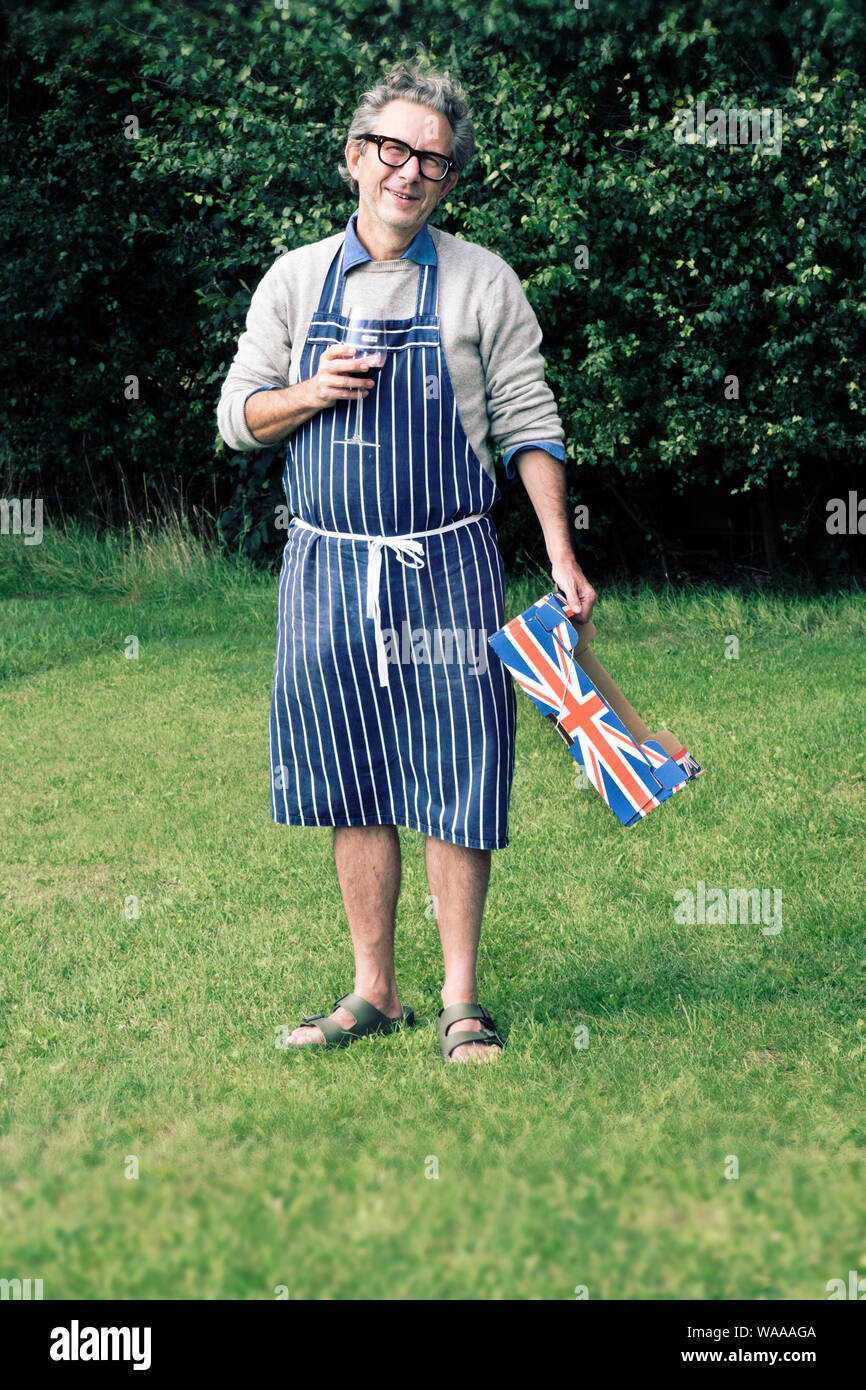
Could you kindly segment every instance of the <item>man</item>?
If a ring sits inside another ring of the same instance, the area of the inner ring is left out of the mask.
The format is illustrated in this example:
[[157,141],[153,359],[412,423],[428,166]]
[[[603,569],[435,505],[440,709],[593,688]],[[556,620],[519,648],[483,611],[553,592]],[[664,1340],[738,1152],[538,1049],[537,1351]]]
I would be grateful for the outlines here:
[[[231,448],[250,449],[288,440],[284,484],[292,521],[283,556],[271,716],[272,820],[283,824],[334,826],[334,856],[355,956],[354,992],[291,1033],[289,1045],[332,1045],[415,1021],[399,1001],[394,972],[394,928],[401,869],[398,825],[424,832],[426,869],[445,961],[438,1033],[445,1061],[489,1060],[503,1043],[477,996],[476,959],[492,849],[506,847],[516,705],[511,677],[485,641],[504,621],[504,572],[489,509],[500,496],[486,442],[490,434],[504,450],[507,477],[518,471],[541,523],[555,585],[585,622],[597,598],[574,557],[567,511],[562,427],[544,373],[540,328],[514,271],[494,253],[428,226],[428,218],[453,188],[473,151],[474,135],[463,92],[450,78],[402,62],[362,98],[351,124],[342,172],[359,199],[346,231],[289,252],[276,261],[257,286],[218,408],[219,431]],[[345,342],[351,308],[360,306],[373,344],[387,348],[378,378],[369,373],[374,360]],[[354,442],[357,407],[363,443]]]

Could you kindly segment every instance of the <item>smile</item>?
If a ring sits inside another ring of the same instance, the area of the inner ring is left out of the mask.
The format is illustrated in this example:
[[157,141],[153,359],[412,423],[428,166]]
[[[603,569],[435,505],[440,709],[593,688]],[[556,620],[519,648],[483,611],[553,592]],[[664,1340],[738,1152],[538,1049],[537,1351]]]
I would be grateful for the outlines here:
[[387,191],[398,200],[402,202],[408,202],[419,200],[411,195],[400,193],[388,187]]

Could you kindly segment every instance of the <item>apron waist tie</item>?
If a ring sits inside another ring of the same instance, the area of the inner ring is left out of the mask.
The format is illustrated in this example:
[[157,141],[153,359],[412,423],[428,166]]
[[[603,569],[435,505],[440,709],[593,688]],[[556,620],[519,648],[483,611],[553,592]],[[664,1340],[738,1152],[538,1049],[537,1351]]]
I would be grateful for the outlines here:
[[486,514],[474,514],[437,528],[392,536],[377,535],[373,536],[362,533],[350,533],[325,530],[296,516],[291,522],[326,537],[344,540],[367,542],[369,547],[366,604],[366,617],[374,620],[379,685],[385,687],[388,683],[387,659],[382,631],[379,592],[383,550],[386,546],[393,551],[401,563],[415,569],[420,569],[425,565],[424,548],[418,537],[427,537],[445,532],[481,519]]

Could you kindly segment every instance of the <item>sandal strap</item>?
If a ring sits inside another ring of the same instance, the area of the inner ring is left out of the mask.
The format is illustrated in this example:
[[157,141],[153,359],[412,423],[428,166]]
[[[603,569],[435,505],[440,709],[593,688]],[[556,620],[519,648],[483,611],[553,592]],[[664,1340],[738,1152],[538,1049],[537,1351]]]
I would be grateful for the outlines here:
[[333,1019],[326,1017],[319,1021],[317,1025],[324,1036],[326,1045],[333,1046],[341,1046],[355,1037],[363,1036],[352,1029],[344,1029]]
[[403,1005],[401,1018],[391,1019],[357,993],[348,993],[335,1001],[334,1008],[343,1005],[355,1018],[355,1024],[345,1029],[332,1018],[321,1018],[317,1022],[328,1046],[344,1046],[352,1040],[373,1034],[389,1034],[402,1023],[414,1022],[413,1010]]
[[303,1018],[300,1024],[317,1026],[324,1037],[326,1046],[342,1046],[354,1039],[377,1033],[388,1034],[403,1024],[409,1028],[415,1024],[414,1010],[409,1006],[403,1004],[400,1018],[391,1019],[358,994],[350,992],[337,999],[334,1004],[334,1009],[342,1005],[355,1017],[355,1024],[348,1028],[343,1028],[332,1018],[323,1014],[317,1014]]
[[479,1032],[466,1030],[451,1034],[443,1039],[443,1050],[448,1058],[457,1047],[465,1043],[481,1043],[485,1045],[496,1044],[504,1048],[503,1041],[498,1034],[484,1028]]
[[350,992],[337,999],[334,1004],[335,1009],[339,1006],[346,1008],[354,1017],[356,1021],[354,1025],[348,1029],[344,1030],[358,1036],[368,1031],[377,1024],[392,1025],[392,1020],[360,995]]
[[[448,1060],[455,1048],[465,1043],[481,1043],[487,1045],[496,1044],[504,1049],[504,1042],[497,1032],[494,1020],[482,1005],[465,1002],[458,1002],[441,1009],[437,1017],[437,1026],[443,1055]],[[463,1030],[449,1035],[447,1029],[456,1021],[469,1018],[478,1018],[483,1025],[480,1031]]]
[[480,1019],[485,1026],[495,1027],[494,1022],[484,1007],[479,1004],[457,1002],[444,1008],[439,1013],[437,1017],[437,1026],[443,1035],[450,1024],[460,1019],[469,1018]]

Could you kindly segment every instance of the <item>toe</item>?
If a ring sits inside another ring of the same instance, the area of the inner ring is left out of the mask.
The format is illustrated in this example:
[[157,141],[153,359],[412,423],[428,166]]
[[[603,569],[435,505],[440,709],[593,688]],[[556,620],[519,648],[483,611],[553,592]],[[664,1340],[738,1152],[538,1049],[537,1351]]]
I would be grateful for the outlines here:
[[319,1028],[313,1025],[307,1025],[295,1029],[290,1036],[290,1042],[296,1045],[304,1045],[318,1043],[324,1043],[325,1039]]
[[[290,1042],[297,1045],[319,1044],[324,1045],[326,1040],[320,1028],[316,1025],[305,1025],[295,1029],[290,1036]],[[342,1006],[338,1006],[329,1017],[342,1028],[351,1028],[356,1022],[355,1016]]]

